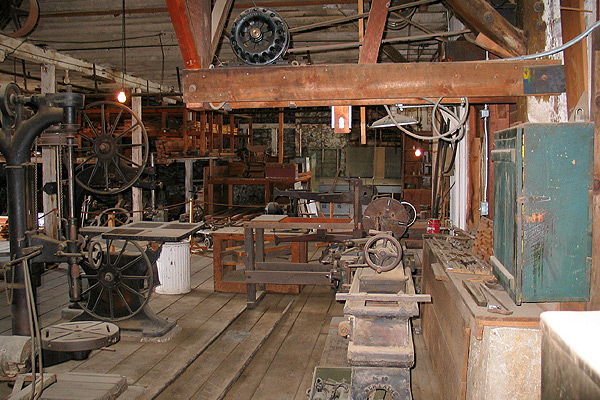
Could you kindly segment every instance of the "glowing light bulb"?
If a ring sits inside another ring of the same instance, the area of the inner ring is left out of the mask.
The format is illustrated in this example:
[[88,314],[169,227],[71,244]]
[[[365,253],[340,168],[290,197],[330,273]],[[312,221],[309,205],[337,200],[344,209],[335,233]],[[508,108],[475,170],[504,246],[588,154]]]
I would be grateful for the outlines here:
[[420,157],[422,154],[422,150],[420,148],[416,148],[414,153],[416,157]]
[[117,100],[121,103],[123,103],[125,102],[127,98],[125,93],[123,90],[119,92],[117,96]]

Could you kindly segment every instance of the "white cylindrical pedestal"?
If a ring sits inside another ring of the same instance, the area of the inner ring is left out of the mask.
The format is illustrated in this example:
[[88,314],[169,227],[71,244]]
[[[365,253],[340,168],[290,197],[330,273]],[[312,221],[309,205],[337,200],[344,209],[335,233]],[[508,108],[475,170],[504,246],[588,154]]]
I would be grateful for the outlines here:
[[161,284],[155,288],[156,292],[162,294],[181,294],[190,292],[191,288],[190,277],[191,274],[190,265],[191,258],[189,241],[183,241],[181,242],[168,242],[163,245],[161,254],[157,261],[157,266],[159,278]]

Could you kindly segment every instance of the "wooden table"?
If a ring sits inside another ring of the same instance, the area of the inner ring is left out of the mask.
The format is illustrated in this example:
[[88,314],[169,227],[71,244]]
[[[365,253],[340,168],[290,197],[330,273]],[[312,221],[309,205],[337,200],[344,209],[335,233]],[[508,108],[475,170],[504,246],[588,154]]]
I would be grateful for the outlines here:
[[558,303],[530,303],[516,306],[505,291],[492,291],[501,302],[514,312],[510,315],[488,313],[487,307],[479,307],[463,286],[463,281],[483,281],[482,275],[446,271],[447,278],[440,280],[439,272],[435,275],[431,265],[437,263],[443,266],[439,256],[425,237],[424,252],[422,293],[431,293],[432,303],[421,305],[423,334],[431,356],[433,369],[442,392],[450,399],[481,399],[485,398],[504,399],[539,399],[541,392],[541,335],[539,327],[539,316],[542,311],[557,310]]
[[[245,264],[244,260],[238,261],[238,257],[245,257],[244,252],[244,228],[240,227],[225,227],[212,232],[213,246],[214,291],[237,293],[246,293],[246,284],[243,270],[237,270],[236,267]],[[266,253],[284,250],[291,249],[291,262],[296,263],[307,262],[307,242],[290,242],[266,249]],[[299,294],[301,285],[274,284],[267,284],[265,290],[270,293]],[[268,242],[274,242],[275,234],[264,235],[264,240]],[[282,233],[278,233],[277,236],[289,237],[298,234]],[[224,259],[231,255],[234,261],[227,261]]]
[[298,262],[294,263],[265,263],[265,229],[269,229],[282,231],[315,229],[316,230],[341,230],[347,232],[352,232],[354,225],[351,219],[331,218],[297,218],[280,215],[262,215],[244,224],[245,271],[247,300],[249,309],[255,307],[261,296],[263,285],[269,283],[283,283],[325,285],[331,285],[330,267],[319,263]]

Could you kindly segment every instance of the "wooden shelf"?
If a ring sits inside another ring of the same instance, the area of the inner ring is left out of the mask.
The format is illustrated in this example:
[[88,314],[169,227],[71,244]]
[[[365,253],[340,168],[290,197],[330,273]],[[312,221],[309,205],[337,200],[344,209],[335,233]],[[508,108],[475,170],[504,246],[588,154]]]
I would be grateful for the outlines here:
[[[431,206],[431,185],[432,183],[431,174],[424,174],[424,172],[431,171],[432,167],[431,156],[432,152],[430,142],[420,141],[404,135],[403,140],[404,151],[403,170],[403,196],[405,200],[411,202],[417,209],[420,213],[420,206]],[[422,149],[422,155],[418,157],[413,153],[416,148]]]

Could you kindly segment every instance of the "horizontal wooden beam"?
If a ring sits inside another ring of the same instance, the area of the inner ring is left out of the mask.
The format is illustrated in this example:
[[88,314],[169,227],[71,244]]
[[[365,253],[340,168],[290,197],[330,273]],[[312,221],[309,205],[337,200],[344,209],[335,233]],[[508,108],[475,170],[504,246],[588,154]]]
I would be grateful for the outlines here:
[[[253,67],[232,67],[198,71],[186,70],[183,77],[184,101],[191,108],[207,102],[247,103],[249,107],[260,102],[278,102],[290,105],[302,102],[330,102],[341,101],[352,105],[389,103],[399,98],[441,97],[503,97],[524,96],[524,73],[537,66],[559,65],[561,61],[553,60],[536,61],[488,61],[470,62],[386,64],[352,64],[318,65],[297,67],[287,66]],[[545,79],[551,81],[553,76]]]
[[[268,108],[291,108],[343,106],[348,105],[348,100],[316,100],[314,101],[305,101],[287,102],[283,101],[267,102],[232,102],[228,104],[231,108],[237,110],[241,109]],[[351,105],[358,106],[363,106],[389,104],[423,105],[429,105],[430,103],[424,101],[419,98],[401,98],[391,99],[369,99],[353,100]],[[476,97],[469,97],[469,104],[515,104],[519,98],[518,96],[506,97],[491,97],[480,96]],[[461,103],[461,99],[456,97],[444,97],[442,104],[452,105]],[[196,110],[203,110],[202,106],[188,102],[185,107]]]
[[150,81],[127,74],[123,75],[121,71],[88,62],[48,49],[43,49],[20,39],[16,39],[0,34],[0,53],[4,53],[13,57],[27,61],[42,64],[49,64],[54,65],[63,70],[75,71],[88,76],[93,76],[95,71],[97,78],[119,83],[123,82],[126,87],[138,87],[146,91],[146,87],[151,92],[168,92],[168,86],[162,86],[156,82]]

